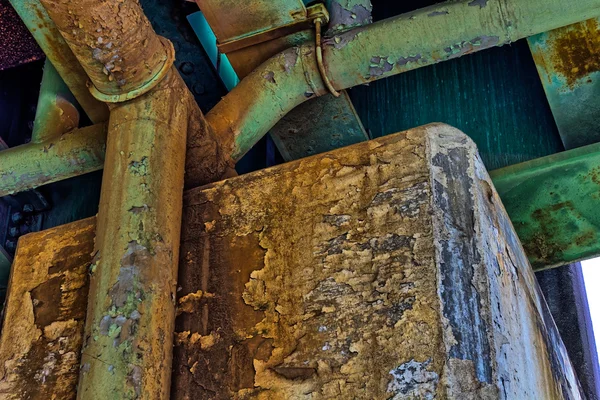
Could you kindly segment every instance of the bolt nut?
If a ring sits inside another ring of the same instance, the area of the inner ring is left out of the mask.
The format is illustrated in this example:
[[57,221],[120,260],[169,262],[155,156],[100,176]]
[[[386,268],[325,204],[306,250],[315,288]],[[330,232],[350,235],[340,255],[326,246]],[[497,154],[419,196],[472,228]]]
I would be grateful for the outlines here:
[[195,69],[194,64],[186,61],[181,64],[179,68],[182,73],[186,75],[189,75],[193,73]]
[[196,82],[193,86],[193,92],[197,95],[201,95],[205,93],[205,88],[203,84]]
[[18,236],[19,234],[19,228],[14,226],[9,229],[9,236],[14,238]]
[[17,243],[17,242],[12,240],[8,240],[5,245],[6,250],[9,252],[14,253],[16,249]]
[[25,204],[23,207],[23,212],[26,213],[31,213],[35,211],[33,205],[29,204]]
[[23,216],[21,212],[16,212],[12,214],[11,219],[13,223],[19,223],[23,220]]

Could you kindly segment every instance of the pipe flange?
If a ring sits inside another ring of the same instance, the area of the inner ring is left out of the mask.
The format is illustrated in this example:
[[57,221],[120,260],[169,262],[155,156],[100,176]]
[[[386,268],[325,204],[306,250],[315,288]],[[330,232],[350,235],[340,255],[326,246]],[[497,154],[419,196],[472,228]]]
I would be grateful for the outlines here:
[[138,88],[125,93],[117,94],[107,94],[102,92],[95,87],[91,81],[88,81],[87,85],[94,98],[107,103],[115,103],[124,102],[140,96],[150,91],[166,76],[174,62],[175,58],[175,51],[172,42],[166,38],[159,36],[159,39],[166,51],[166,59],[162,67],[155,76],[154,76]]

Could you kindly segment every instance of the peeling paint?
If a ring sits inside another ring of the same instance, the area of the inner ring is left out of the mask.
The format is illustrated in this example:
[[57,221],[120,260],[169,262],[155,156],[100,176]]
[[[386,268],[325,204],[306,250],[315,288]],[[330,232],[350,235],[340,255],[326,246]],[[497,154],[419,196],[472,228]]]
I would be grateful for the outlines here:
[[495,46],[499,44],[499,37],[495,36],[479,36],[469,41],[465,41],[449,46],[444,49],[447,55],[447,59],[451,59],[461,57],[479,50],[479,48],[483,49],[488,48]]
[[359,27],[345,32],[336,34],[331,37],[323,39],[322,43],[323,47],[331,46],[338,50],[344,49],[345,47],[358,37],[365,28],[363,27]]
[[142,157],[140,161],[131,161],[129,165],[129,169],[134,175],[143,176],[147,175],[148,171],[148,158],[144,156],[145,157]]
[[295,49],[292,51],[286,51],[284,54],[284,70],[288,73],[295,67],[299,57],[298,51]]
[[486,7],[489,0],[474,0],[469,3],[468,2],[468,6],[472,6],[471,7],[475,6],[479,6],[480,9]]
[[274,73],[273,71],[269,71],[263,75],[264,79],[270,82],[271,83],[276,84],[276,82],[274,77]]
[[370,77],[377,77],[383,75],[383,74],[391,71],[394,67],[394,63],[390,62],[391,58],[384,56],[374,56],[370,59],[369,72]]
[[426,15],[429,17],[433,17],[437,16],[448,15],[449,13],[448,11],[440,10],[436,11],[434,11]]
[[372,22],[372,18],[371,14],[372,10],[372,6],[370,0],[357,1],[337,0],[331,0],[329,7],[330,19],[329,32],[339,31],[368,24]]

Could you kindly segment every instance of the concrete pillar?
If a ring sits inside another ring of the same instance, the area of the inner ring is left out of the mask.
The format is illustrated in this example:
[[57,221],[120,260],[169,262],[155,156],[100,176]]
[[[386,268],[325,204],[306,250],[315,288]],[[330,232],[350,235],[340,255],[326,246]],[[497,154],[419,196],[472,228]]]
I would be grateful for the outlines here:
[[448,125],[435,124],[312,157],[191,191],[186,194],[178,290],[178,317],[176,324],[172,398],[303,399],[402,399],[423,398],[475,399],[580,398],[579,385],[522,248],[470,138]]

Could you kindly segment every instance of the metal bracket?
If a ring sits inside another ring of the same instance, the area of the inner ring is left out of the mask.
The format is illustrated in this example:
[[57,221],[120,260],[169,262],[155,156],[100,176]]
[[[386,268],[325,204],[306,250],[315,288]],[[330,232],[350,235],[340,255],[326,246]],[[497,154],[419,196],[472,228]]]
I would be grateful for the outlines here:
[[289,24],[250,34],[246,36],[234,39],[217,45],[220,52],[225,54],[248,47],[295,33],[307,29],[311,29],[315,20],[320,19],[324,25],[329,22],[329,14],[324,4],[319,3],[307,8],[305,18]]

